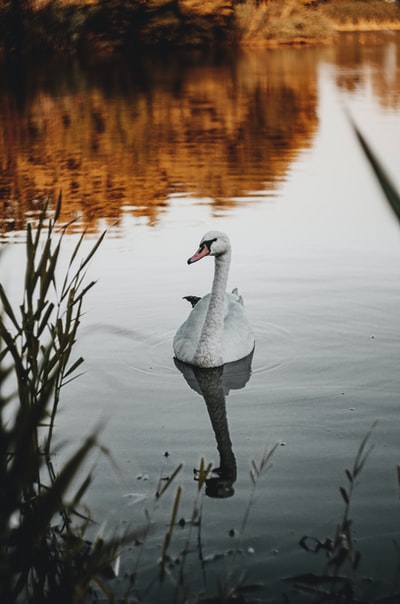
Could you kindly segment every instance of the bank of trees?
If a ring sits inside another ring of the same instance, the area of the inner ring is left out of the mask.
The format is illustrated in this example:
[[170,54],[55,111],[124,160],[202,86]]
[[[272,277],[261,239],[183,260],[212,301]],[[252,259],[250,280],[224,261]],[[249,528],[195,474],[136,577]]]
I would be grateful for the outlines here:
[[389,24],[396,21],[400,22],[400,2],[386,2],[380,0],[266,0],[109,0],[105,3],[100,0],[0,0],[0,45],[4,52],[30,53],[34,51],[64,51],[74,52],[86,46],[109,51],[134,48],[142,45],[206,46],[224,43],[237,43],[254,44],[288,42],[301,42],[326,40],[334,31],[344,25],[356,28],[360,21]]
[[178,45],[201,45],[231,39],[234,29],[234,0],[215,0],[211,2],[205,2],[198,0],[112,0],[107,2],[64,0],[10,0],[0,4],[0,30],[1,44],[6,52],[18,52],[66,50],[74,51],[86,45],[94,45],[110,50],[141,45],[173,44]]

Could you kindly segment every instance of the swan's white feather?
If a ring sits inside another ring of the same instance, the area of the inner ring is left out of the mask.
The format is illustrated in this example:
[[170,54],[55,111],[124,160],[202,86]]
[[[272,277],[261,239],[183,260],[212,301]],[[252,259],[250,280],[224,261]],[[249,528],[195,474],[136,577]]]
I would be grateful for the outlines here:
[[226,287],[231,255],[231,245],[227,235],[218,231],[210,231],[202,237],[199,249],[187,262],[191,264],[207,256],[215,256],[214,275],[211,293],[200,299],[194,307],[187,319],[178,330],[173,341],[174,352],[177,359],[189,364],[205,368],[210,368],[237,361],[249,355],[254,348],[254,337],[246,317],[241,296],[236,289],[230,294],[226,293]]
[[[254,337],[245,314],[242,297],[234,289],[234,293],[225,295],[224,322],[224,327],[222,349],[222,356],[223,364],[236,361],[250,354],[254,348]],[[211,294],[206,294],[196,305],[192,310],[187,319],[178,329],[174,338],[173,346],[176,357],[182,361],[192,365],[209,305]],[[218,352],[211,347],[209,351],[211,359]]]

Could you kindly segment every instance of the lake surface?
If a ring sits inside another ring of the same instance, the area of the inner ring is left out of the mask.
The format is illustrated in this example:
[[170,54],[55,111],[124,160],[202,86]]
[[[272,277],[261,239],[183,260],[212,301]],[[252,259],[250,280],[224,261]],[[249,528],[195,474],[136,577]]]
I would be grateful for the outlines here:
[[[256,49],[204,55],[198,52],[137,58],[131,61],[76,61],[0,69],[0,229],[3,250],[1,272],[6,288],[17,302],[23,276],[23,225],[47,195],[63,190],[62,221],[76,220],[64,247],[67,253],[84,227],[88,230],[88,247],[105,227],[109,233],[90,266],[88,277],[99,281],[87,297],[76,353],[85,356],[85,374],[65,388],[57,425],[57,439],[66,443],[65,453],[77,446],[88,432],[104,421],[101,442],[110,449],[114,463],[98,455],[94,484],[87,497],[94,518],[111,529],[145,525],[145,510],[152,510],[160,476],[170,475],[180,462],[185,465],[152,515],[152,528],[138,564],[141,590],[155,575],[177,485],[184,487],[177,518],[190,520],[197,490],[194,471],[203,459],[222,469],[222,480],[210,482],[202,504],[201,541],[205,564],[200,564],[196,527],[185,571],[192,593],[217,594],[217,579],[230,587],[246,569],[247,597],[275,602],[282,592],[295,599],[288,577],[321,570],[325,559],[303,551],[298,543],[305,534],[321,540],[332,536],[345,508],[340,493],[361,441],[377,419],[371,438],[373,449],[357,483],[351,509],[353,529],[362,558],[358,574],[363,592],[390,594],[396,583],[399,495],[396,467],[400,460],[399,430],[400,276],[400,230],[359,147],[347,115],[352,116],[400,189],[400,34],[343,34],[333,47]],[[211,229],[227,231],[234,247],[228,289],[239,287],[257,339],[251,366],[204,378],[180,372],[173,359],[172,338],[191,308],[181,296],[206,294],[210,289],[214,263],[209,259],[188,267],[185,260],[196,250],[202,234]],[[270,470],[261,478],[243,535],[239,535],[252,490],[249,468],[277,443]],[[113,585],[122,594],[127,587],[126,574],[135,571],[139,548],[131,547],[121,556],[122,572]],[[150,590],[144,601],[171,602],[174,589],[168,580],[160,592]],[[186,541],[189,523],[177,527],[170,554],[176,557]]]

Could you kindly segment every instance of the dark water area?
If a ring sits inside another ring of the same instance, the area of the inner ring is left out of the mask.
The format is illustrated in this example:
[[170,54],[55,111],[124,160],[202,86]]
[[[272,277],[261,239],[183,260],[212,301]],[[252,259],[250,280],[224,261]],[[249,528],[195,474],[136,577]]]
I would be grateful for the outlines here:
[[[331,47],[238,50],[234,52],[148,55],[131,60],[76,60],[0,67],[0,184],[1,280],[17,304],[21,291],[24,266],[23,226],[27,217],[33,220],[44,197],[63,191],[62,221],[76,219],[65,242],[67,253],[84,227],[90,239],[107,227],[108,235],[88,269],[97,284],[88,296],[75,354],[85,357],[85,374],[64,389],[55,436],[65,444],[60,460],[103,420],[102,442],[112,453],[114,465],[101,456],[97,459],[94,484],[86,497],[94,518],[110,531],[143,525],[150,509],[152,526],[145,549],[132,546],[121,554],[121,575],[111,584],[120,595],[128,589],[127,576],[138,569],[140,595],[157,574],[163,539],[171,517],[175,488],[152,509],[160,478],[184,463],[177,480],[183,493],[171,553],[177,560],[186,540],[197,489],[196,474],[202,457],[220,471],[202,499],[201,556],[196,531],[185,571],[190,597],[216,595],[219,583],[231,588],[246,570],[244,597],[261,601],[302,601],[287,578],[324,569],[325,556],[308,553],[298,545],[304,534],[322,541],[333,536],[345,506],[340,492],[361,441],[377,419],[371,438],[372,450],[357,482],[351,508],[356,544],[362,555],[355,583],[366,601],[398,589],[398,480],[399,448],[400,230],[361,151],[348,118],[350,112],[400,190],[398,142],[400,138],[400,35],[387,32],[376,34],[345,34]],[[203,295],[210,290],[213,267],[206,259],[189,267],[185,264],[205,232],[213,228],[229,233],[233,254],[228,288],[239,287],[257,343],[250,365],[206,377],[182,370],[173,359],[172,338],[190,310],[182,295]],[[253,487],[249,472],[277,442],[270,470],[260,479],[243,535],[239,536]],[[144,602],[173,602],[174,582],[167,580],[160,591],[148,591]],[[171,576],[179,572],[172,563]]]

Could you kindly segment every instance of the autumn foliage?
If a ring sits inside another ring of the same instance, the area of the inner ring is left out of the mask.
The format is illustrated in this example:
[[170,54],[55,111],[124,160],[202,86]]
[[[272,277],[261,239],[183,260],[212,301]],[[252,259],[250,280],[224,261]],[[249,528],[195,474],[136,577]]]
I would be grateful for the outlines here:
[[28,53],[32,51],[77,51],[88,47],[106,51],[123,50],[146,46],[207,46],[219,44],[270,44],[294,42],[302,43],[328,41],[335,30],[378,25],[383,22],[386,28],[400,23],[400,3],[380,0],[158,0],[110,0],[103,2],[96,0],[0,0],[0,48],[9,51]]

